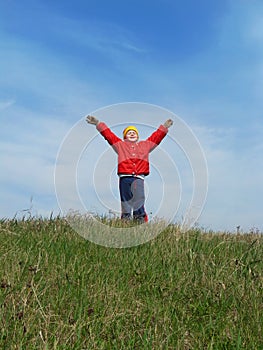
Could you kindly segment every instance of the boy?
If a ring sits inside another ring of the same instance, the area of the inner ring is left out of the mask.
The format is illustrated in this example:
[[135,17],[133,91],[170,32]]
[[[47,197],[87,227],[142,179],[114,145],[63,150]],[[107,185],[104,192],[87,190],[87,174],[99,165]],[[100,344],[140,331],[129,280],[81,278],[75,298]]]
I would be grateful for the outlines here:
[[134,126],[129,126],[123,130],[123,140],[114,134],[105,123],[101,122],[94,116],[87,116],[86,121],[90,124],[95,125],[97,129],[113,148],[118,155],[118,165],[119,187],[121,202],[121,219],[130,220],[133,212],[133,218],[140,223],[147,222],[148,218],[144,206],[145,201],[144,186],[144,180],[145,176],[149,175],[149,154],[162,140],[166,136],[168,129],[174,122],[170,119],[169,119],[162,125],[149,137],[143,141],[139,141],[139,134],[137,128]]

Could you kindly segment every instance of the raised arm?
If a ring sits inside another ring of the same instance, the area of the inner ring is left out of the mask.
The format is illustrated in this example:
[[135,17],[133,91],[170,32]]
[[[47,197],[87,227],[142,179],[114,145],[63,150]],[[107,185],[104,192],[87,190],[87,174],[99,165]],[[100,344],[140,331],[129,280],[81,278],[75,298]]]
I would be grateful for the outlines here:
[[114,147],[114,146],[117,142],[121,141],[121,139],[111,131],[109,127],[104,123],[99,121],[96,117],[88,115],[86,118],[86,121],[90,124],[95,125],[97,129],[109,144]]
[[100,122],[99,121],[96,117],[89,115],[86,117],[86,121],[90,124],[96,125]]
[[159,145],[168,132],[168,128],[172,126],[173,122],[171,119],[167,119],[164,124],[160,125],[158,129],[154,132],[152,134],[146,141],[147,141],[150,153],[157,145]]
[[167,128],[167,129],[171,127],[173,124],[173,120],[172,119],[168,119],[168,121],[167,119],[163,125]]

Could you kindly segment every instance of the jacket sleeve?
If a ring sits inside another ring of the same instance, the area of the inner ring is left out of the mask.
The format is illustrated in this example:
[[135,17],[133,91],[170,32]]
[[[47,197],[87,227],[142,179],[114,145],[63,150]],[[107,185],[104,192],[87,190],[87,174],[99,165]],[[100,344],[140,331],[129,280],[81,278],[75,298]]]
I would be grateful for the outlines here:
[[164,125],[160,125],[158,129],[154,132],[153,132],[151,136],[147,138],[147,144],[150,152],[158,145],[159,145],[168,132],[168,127],[167,129]]
[[97,129],[109,144],[116,150],[115,146],[116,146],[118,142],[122,141],[119,137],[115,135],[105,123],[101,122],[99,122],[96,127]]

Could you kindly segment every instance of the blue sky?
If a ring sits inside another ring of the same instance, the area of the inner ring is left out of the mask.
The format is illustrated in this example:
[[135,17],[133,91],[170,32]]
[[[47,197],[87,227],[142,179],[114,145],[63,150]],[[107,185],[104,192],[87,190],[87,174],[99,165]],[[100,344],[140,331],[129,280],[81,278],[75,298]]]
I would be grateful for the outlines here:
[[[34,215],[49,215],[51,211],[59,212],[54,186],[54,168],[58,151],[67,132],[86,115],[109,105],[128,102],[139,102],[157,105],[172,112],[184,120],[199,140],[206,156],[209,175],[209,187],[206,203],[198,223],[208,229],[235,231],[237,224],[245,231],[253,227],[263,230],[262,214],[263,210],[263,164],[262,160],[263,144],[263,95],[263,5],[261,0],[246,0],[200,1],[191,0],[127,1],[23,1],[7,0],[0,5],[0,65],[1,171],[0,175],[1,197],[0,217],[13,217],[16,213],[21,214],[29,207]],[[155,176],[153,171],[152,179],[147,180],[149,194],[146,205],[149,211],[156,206],[153,183]],[[94,194],[92,184],[89,180],[83,193],[92,203]],[[112,193],[117,197],[117,178],[112,177]],[[107,120],[107,113],[104,120],[110,125],[116,124],[119,118],[112,116]],[[154,128],[164,121],[161,117],[151,119]],[[172,158],[180,163],[175,150],[170,150]],[[83,123],[83,132],[88,134],[91,127]],[[102,185],[97,189],[102,197],[105,189]],[[82,157],[89,162],[89,154]]]

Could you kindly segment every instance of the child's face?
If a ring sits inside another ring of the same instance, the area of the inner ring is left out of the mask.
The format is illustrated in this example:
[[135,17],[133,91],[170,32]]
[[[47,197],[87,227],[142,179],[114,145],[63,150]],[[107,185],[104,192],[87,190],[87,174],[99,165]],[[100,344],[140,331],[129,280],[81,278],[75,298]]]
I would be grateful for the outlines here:
[[138,138],[138,137],[137,133],[133,130],[129,130],[126,135],[125,138],[127,140],[130,142],[137,142]]

